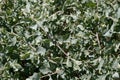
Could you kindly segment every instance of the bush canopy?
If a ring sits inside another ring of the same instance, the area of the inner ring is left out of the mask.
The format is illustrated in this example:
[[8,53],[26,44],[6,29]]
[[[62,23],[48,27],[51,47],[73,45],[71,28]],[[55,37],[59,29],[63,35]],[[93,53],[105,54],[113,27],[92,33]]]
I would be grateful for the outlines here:
[[120,0],[0,0],[0,80],[120,80]]

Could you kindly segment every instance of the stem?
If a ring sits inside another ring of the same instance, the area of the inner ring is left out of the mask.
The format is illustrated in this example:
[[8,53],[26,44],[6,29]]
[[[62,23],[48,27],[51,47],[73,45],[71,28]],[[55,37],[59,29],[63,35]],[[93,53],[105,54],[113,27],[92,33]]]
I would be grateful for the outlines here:
[[67,56],[68,56],[66,52],[58,45],[60,44],[56,44],[57,47]]
[[97,32],[96,35],[96,36],[99,48],[101,49],[101,46],[99,36]]
[[45,75],[39,78],[41,79],[46,77],[51,76],[55,74],[57,74],[57,72],[53,72],[53,73]]

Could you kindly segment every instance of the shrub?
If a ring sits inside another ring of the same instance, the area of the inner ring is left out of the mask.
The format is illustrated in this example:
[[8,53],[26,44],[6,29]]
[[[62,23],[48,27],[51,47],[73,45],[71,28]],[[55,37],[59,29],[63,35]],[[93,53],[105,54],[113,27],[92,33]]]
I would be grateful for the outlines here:
[[19,80],[40,80],[38,79],[45,80],[104,80],[119,79],[120,69],[120,27],[119,29],[120,23],[120,0],[0,0],[0,74],[1,80],[12,80],[10,79]]

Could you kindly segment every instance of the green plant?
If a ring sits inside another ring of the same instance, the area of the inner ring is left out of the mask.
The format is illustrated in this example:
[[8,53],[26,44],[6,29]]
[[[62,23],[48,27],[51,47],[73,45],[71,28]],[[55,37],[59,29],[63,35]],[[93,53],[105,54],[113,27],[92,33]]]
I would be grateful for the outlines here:
[[1,80],[17,79],[18,80],[40,80],[38,79],[45,80],[113,80],[119,79],[120,69],[120,27],[119,29],[120,23],[120,11],[119,4],[120,4],[119,0],[62,0],[0,0],[0,74]]

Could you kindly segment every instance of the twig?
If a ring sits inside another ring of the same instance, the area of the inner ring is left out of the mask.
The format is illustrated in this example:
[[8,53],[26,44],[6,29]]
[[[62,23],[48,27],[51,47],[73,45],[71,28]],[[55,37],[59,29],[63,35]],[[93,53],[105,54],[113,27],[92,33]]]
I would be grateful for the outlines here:
[[117,19],[110,16],[107,17],[115,22],[119,22],[118,21]]
[[36,47],[35,49],[29,42],[28,45],[34,50],[32,51],[36,51]]
[[[65,55],[68,56],[66,52],[62,49],[52,35],[50,35],[50,33],[47,32],[42,27],[40,27],[42,29],[42,31],[44,31],[46,35],[48,36],[48,38],[50,38],[54,44],[60,49]],[[35,20],[38,23],[38,21],[36,19],[32,19]],[[59,13],[59,11],[58,12],[56,12],[56,14]],[[39,25],[39,24],[38,24]]]
[[96,36],[99,48],[101,49],[101,46],[99,36],[97,32],[96,35]]
[[56,70],[55,72],[54,72],[50,74],[45,75],[39,78],[41,79],[46,77],[51,76],[55,74],[57,74]]
[[41,79],[46,77],[51,76],[55,74],[62,74],[63,72],[63,70],[58,70],[60,69],[56,70],[55,72],[51,73],[49,73],[39,78]]
[[68,58],[68,54],[58,45],[60,44],[56,44],[56,45]]
[[13,32],[7,32],[11,35],[15,35],[14,36],[20,37],[20,36]]
[[69,55],[61,48],[59,44],[55,39],[53,36],[48,33],[47,34],[49,38],[50,38],[53,43],[54,45],[55,43],[55,46],[61,50],[67,57]]

